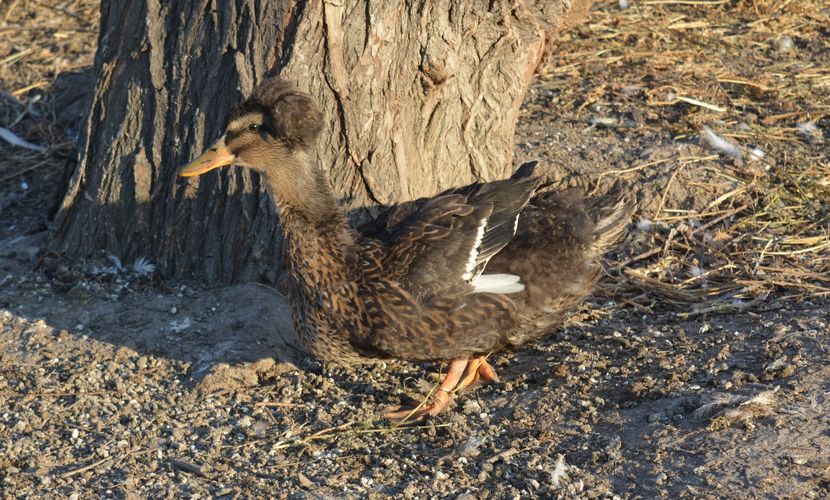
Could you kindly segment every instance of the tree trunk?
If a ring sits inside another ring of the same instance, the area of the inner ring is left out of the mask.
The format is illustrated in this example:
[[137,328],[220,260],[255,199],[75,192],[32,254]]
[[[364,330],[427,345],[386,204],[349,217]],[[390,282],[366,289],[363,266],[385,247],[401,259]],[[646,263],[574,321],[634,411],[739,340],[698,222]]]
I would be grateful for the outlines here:
[[502,178],[511,172],[514,130],[521,101],[551,38],[573,14],[587,7],[588,0],[465,1],[457,0],[394,2],[375,0],[240,0],[122,1],[102,0],[101,30],[95,64],[97,83],[80,145],[80,160],[56,220],[55,249],[74,257],[89,257],[103,250],[128,262],[140,256],[150,259],[165,276],[195,275],[210,282],[241,280],[275,281],[278,271],[279,242],[277,216],[256,175],[247,169],[229,169],[188,181],[177,179],[176,170],[218,137],[232,108],[265,76],[279,73],[319,99],[329,118],[317,156],[347,208],[357,214],[372,206],[409,200],[474,180]]

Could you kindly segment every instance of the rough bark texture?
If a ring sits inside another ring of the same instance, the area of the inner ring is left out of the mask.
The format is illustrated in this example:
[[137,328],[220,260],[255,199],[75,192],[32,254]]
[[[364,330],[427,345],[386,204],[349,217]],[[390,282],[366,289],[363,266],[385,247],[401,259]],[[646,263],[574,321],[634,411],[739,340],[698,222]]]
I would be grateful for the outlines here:
[[347,207],[358,217],[367,207],[404,201],[475,180],[502,178],[512,170],[512,146],[519,105],[552,36],[589,3],[585,0],[534,0],[503,2],[451,0],[398,3],[376,0],[297,1],[293,0],[184,0],[176,2],[102,0],[101,32],[95,66],[98,80],[81,143],[81,158],[57,218],[56,249],[73,256],[90,256],[103,249],[127,261],[142,256],[151,259],[165,275],[196,274],[210,282],[277,279],[279,248],[277,215],[254,173],[241,169],[227,169],[185,182],[176,178],[176,170],[217,137],[231,109],[266,75],[281,74],[318,98],[327,112],[329,125],[317,155]]

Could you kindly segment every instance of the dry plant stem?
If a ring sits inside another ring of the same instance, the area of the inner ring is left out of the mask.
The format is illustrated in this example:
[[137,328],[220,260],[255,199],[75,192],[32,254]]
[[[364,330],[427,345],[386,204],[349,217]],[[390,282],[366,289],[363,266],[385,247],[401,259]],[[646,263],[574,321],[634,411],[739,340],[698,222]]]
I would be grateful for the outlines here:
[[16,178],[22,175],[37,169],[51,164],[52,159],[45,159],[33,165],[27,167],[19,171],[4,177],[0,178],[0,184],[5,182]]
[[673,171],[662,194],[660,203],[654,214],[653,218],[657,218],[662,211],[670,188],[676,176],[688,165],[701,161],[716,159],[718,155],[713,155],[707,157],[691,158],[681,162],[679,166]]
[[298,403],[278,402],[258,402],[253,405],[259,407],[266,407],[289,408],[299,408],[304,407],[307,405]]
[[111,456],[92,463],[86,466],[81,467],[67,472],[61,475],[64,477],[71,477],[76,475],[81,474],[87,471],[92,470],[116,458]]

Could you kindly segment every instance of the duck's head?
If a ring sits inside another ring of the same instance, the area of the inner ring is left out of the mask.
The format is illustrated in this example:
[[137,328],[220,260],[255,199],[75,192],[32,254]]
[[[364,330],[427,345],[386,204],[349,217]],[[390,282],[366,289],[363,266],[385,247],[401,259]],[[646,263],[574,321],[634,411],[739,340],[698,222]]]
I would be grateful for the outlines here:
[[305,168],[304,162],[298,161],[310,149],[314,147],[324,123],[322,110],[310,96],[297,90],[293,85],[279,78],[271,78],[259,85],[252,94],[234,113],[226,126],[224,134],[206,151],[179,171],[179,175],[185,177],[197,176],[220,167],[235,165],[251,168],[271,179],[289,178],[304,174],[296,170]]

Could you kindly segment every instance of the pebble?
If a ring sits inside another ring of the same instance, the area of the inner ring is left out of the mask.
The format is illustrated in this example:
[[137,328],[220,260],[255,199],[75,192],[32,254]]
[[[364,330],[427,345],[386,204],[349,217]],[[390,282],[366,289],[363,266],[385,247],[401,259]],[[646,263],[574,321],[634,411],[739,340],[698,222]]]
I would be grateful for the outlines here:
[[791,51],[794,47],[794,43],[791,37],[787,36],[781,36],[778,40],[778,50],[782,52],[787,52]]

